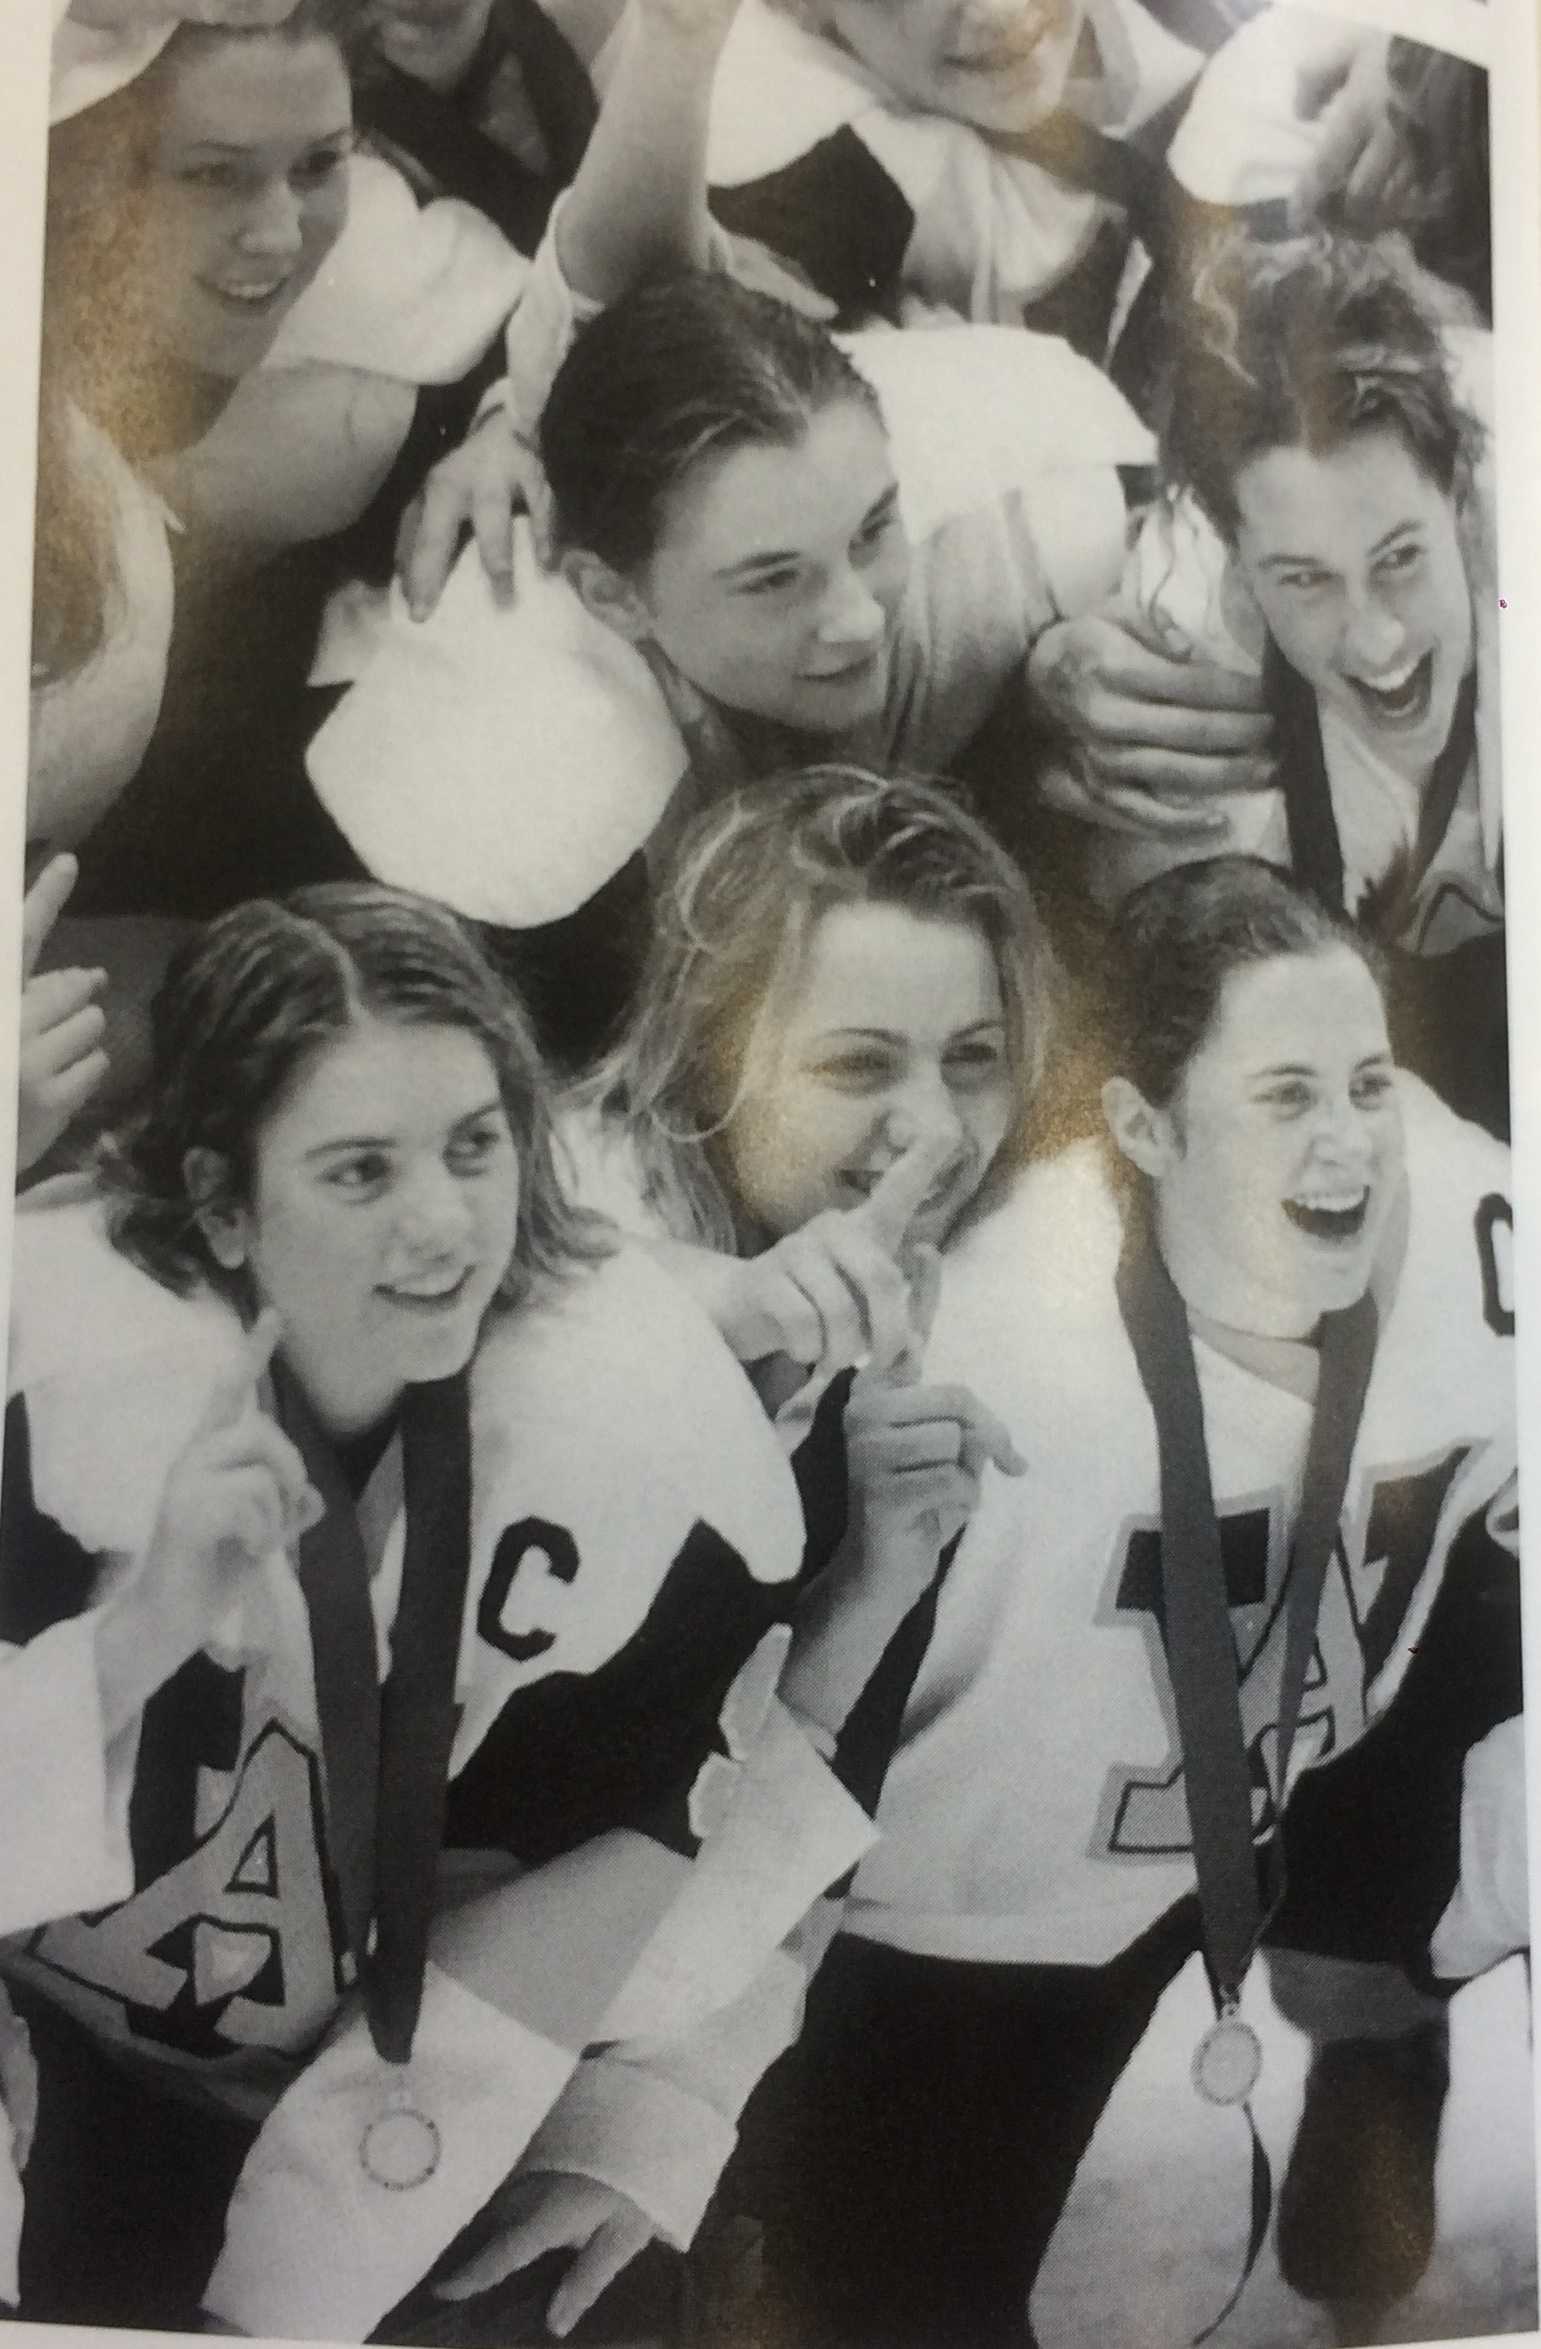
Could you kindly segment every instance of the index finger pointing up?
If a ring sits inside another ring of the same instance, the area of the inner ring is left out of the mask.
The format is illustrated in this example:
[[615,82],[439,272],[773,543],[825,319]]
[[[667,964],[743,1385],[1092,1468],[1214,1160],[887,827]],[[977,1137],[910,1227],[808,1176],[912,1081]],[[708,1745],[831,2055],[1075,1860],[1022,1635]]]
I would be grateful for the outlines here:
[[204,1419],[205,1426],[211,1429],[232,1424],[248,1408],[283,1333],[283,1320],[276,1307],[265,1307],[244,1336],[237,1358],[215,1384]]
[[938,1134],[918,1139],[905,1150],[884,1173],[863,1205],[852,1212],[864,1219],[870,1232],[886,1250],[897,1256],[904,1243],[915,1213],[961,1154],[957,1137]]
[[22,929],[22,979],[24,984],[33,975],[39,955],[74,887],[78,872],[77,860],[70,854],[59,854],[49,859],[24,897]]

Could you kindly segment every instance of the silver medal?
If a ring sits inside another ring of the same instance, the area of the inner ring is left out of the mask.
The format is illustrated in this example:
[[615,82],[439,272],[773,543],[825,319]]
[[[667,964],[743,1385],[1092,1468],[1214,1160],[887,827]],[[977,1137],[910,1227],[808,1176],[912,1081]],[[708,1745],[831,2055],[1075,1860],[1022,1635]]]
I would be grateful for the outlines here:
[[1200,2039],[1192,2061],[1192,2078],[1198,2094],[1213,2105],[1224,2107],[1244,2103],[1254,2091],[1261,2072],[1264,2051],[1255,2030],[1232,2010],[1222,2013]]
[[393,2091],[385,2109],[366,2125],[359,2142],[359,2160],[366,2175],[378,2186],[393,2191],[409,2191],[427,2182],[439,2168],[443,2143],[436,2123],[413,2104],[409,2085],[404,2081]]

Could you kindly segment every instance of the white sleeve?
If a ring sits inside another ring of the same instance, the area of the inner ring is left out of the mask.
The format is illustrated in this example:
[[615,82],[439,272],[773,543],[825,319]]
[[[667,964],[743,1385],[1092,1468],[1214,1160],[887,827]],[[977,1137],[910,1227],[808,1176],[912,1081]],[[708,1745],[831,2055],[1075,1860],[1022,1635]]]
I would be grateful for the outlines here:
[[345,366],[416,384],[458,382],[489,348],[520,297],[530,266],[487,217],[467,202],[445,197],[421,206],[401,173],[378,157],[361,153],[349,158],[349,210],[345,227],[318,272],[284,320],[262,365],[270,369],[310,365]]
[[1464,1979],[1483,1971],[1531,1943],[1526,1828],[1526,1766],[1523,1716],[1517,1715],[1500,1724],[1469,1751],[1464,1764],[1460,1833],[1460,1874],[1455,1893],[1437,1925],[1429,1946],[1433,1972],[1448,1979]]
[[37,2110],[37,2074],[26,2029],[14,2011],[4,1989],[0,1985],[0,2304],[16,2305],[19,2299],[19,2251],[24,2205],[21,2173],[25,2166]]
[[556,228],[565,199],[565,193],[553,210],[506,333],[508,407],[514,430],[532,439],[552,383],[580,328],[604,305],[578,293],[564,276],[556,253]]
[[1371,29],[1280,1],[1237,30],[1206,64],[1168,154],[1168,165],[1185,192],[1203,202],[1229,207],[1247,207],[1289,199],[1304,171],[1314,162],[1322,135],[1322,114],[1303,111],[1310,84],[1326,87],[1334,76],[1342,77],[1365,41],[1380,38]]
[[632,2039],[585,2059],[536,2136],[522,2166],[528,2172],[557,2172],[587,2176],[624,2194],[648,2217],[657,2233],[679,2250],[691,2243],[737,2139],[737,2120],[757,2083],[799,2034],[807,1986],[838,1920],[840,1904],[822,1901],[737,1999],[674,2040]]
[[225,2244],[203,2297],[207,2311],[247,2333],[303,2339],[363,2340],[418,2281],[508,2175],[577,2062],[577,2052],[478,1997],[430,1961],[407,2084],[413,2111],[427,2116],[436,2167],[407,2192],[365,2167],[365,2136],[388,2114],[391,2083],[355,2004],[342,2026],[279,2102],[248,2156],[227,2212]]
[[87,1612],[40,1634],[24,1646],[0,1651],[0,1934],[13,1933],[54,1918],[99,1908],[127,1897],[133,1891],[133,1869],[127,1834],[127,1810],[137,1748],[137,1726],[107,1745],[102,1720],[95,1651],[95,1612]]
[[[578,2064],[582,2048],[600,2039],[666,2040],[712,2028],[712,2017],[738,2000],[819,1893],[853,1866],[875,1838],[872,1826],[775,1705],[742,1757],[728,1717],[720,1779],[697,1778],[702,1848],[689,1864],[638,1837],[606,1837],[514,1884],[509,1896],[534,1911],[512,1920],[525,1953],[542,1942],[541,1903],[549,1885],[556,1915],[574,1886],[589,1905],[580,1936],[571,1912],[543,1940],[568,1966],[523,1968],[519,1979],[471,1981],[437,1929],[408,2076],[411,2104],[433,2121],[438,2166],[409,2193],[393,2190],[365,2166],[364,2136],[387,2109],[390,2083],[357,2004],[271,2114],[245,2164],[228,2212],[225,2246],[203,2300],[208,2311],[250,2333],[305,2339],[363,2339],[420,2279],[517,2165]],[[635,1959],[611,1964],[606,1953],[636,1931],[639,1891],[657,1919]],[[621,1987],[587,1998],[608,1968]],[[726,2151],[720,2126],[705,2148]]]

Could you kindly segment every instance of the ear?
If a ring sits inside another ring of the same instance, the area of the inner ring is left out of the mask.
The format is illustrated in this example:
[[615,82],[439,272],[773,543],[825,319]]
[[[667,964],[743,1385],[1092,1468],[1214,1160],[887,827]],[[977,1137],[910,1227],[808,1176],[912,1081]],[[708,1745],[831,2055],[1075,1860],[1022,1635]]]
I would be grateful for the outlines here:
[[637,586],[590,550],[572,549],[562,552],[557,567],[592,616],[631,642],[642,642],[653,633],[652,617]]
[[1103,1085],[1101,1099],[1105,1122],[1118,1149],[1140,1172],[1155,1180],[1167,1173],[1180,1151],[1171,1112],[1152,1106],[1130,1079],[1116,1075]]
[[248,1250],[248,1224],[245,1212],[235,1201],[230,1189],[228,1163],[222,1154],[202,1146],[185,1152],[182,1164],[184,1186],[200,1230],[213,1257],[223,1270],[234,1272],[245,1266]]

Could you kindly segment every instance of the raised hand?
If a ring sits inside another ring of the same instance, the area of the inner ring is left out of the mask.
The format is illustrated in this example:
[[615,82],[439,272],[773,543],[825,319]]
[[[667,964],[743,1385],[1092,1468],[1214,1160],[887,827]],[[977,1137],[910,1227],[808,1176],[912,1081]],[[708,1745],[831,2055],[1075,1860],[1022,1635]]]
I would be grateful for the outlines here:
[[283,1331],[279,1315],[267,1307],[244,1338],[238,1360],[216,1384],[199,1423],[169,1473],[144,1565],[144,1598],[179,1635],[188,1654],[202,1644],[236,1596],[247,1572],[275,1551],[286,1549],[323,1513],[321,1499],[310,1484],[299,1452],[262,1407],[258,1387]]
[[432,2288],[438,2298],[460,2301],[489,2290],[550,2252],[571,2247],[577,2254],[546,2310],[547,2330],[558,2338],[565,2336],[607,2287],[655,2236],[653,2223],[626,2195],[597,2181],[571,2173],[531,2174],[514,2178],[498,2198],[499,2231],[468,2263]]
[[724,1273],[725,1298],[716,1318],[741,1360],[752,1361],[780,1352],[829,1376],[851,1365],[885,1372],[906,1355],[914,1338],[912,1288],[903,1260],[916,1211],[942,1186],[960,1154],[956,1138],[935,1135],[912,1143],[884,1173],[866,1199],[851,1209],[827,1209],[757,1257],[741,1261]]
[[549,502],[544,477],[534,450],[515,434],[503,409],[493,408],[474,426],[462,445],[434,465],[417,496],[406,507],[398,530],[395,555],[397,573],[411,617],[421,621],[433,610],[443,592],[467,527],[474,537],[485,572],[498,595],[511,598],[513,586],[513,521],[519,511],[529,512],[542,551],[548,528]]
[[967,1522],[977,1504],[984,1467],[990,1461],[1004,1474],[1018,1477],[1028,1468],[1003,1422],[963,1385],[912,1383],[867,1374],[855,1380],[845,1417],[853,1522],[873,1570],[881,1572],[884,1557],[918,1550],[917,1565],[927,1580],[942,1550]]
[[17,1161],[18,1172],[25,1172],[52,1146],[107,1073],[108,1057],[102,1045],[106,1017],[96,999],[107,979],[102,969],[65,969],[36,973],[36,963],[74,886],[79,869],[74,857],[63,853],[51,858],[25,896],[23,914]]
[[942,1551],[967,1522],[977,1504],[986,1464],[1015,1477],[1027,1468],[1004,1425],[966,1386],[924,1382],[921,1362],[940,1290],[941,1261],[934,1247],[910,1249],[906,1263],[912,1293],[910,1343],[885,1371],[869,1370],[854,1380],[844,1416],[849,1494],[847,1529],[839,1547],[800,1607],[780,1694],[796,1715],[829,1737],[838,1734],[892,1637],[934,1580]]
[[324,1512],[297,1450],[262,1408],[258,1388],[282,1332],[281,1317],[269,1307],[245,1336],[236,1362],[216,1383],[199,1421],[167,1475],[154,1529],[134,1573],[115,1589],[97,1617],[96,1658],[104,1728],[109,1740],[134,1718],[149,1696],[209,1640],[254,1567],[276,1550],[289,1548]]

